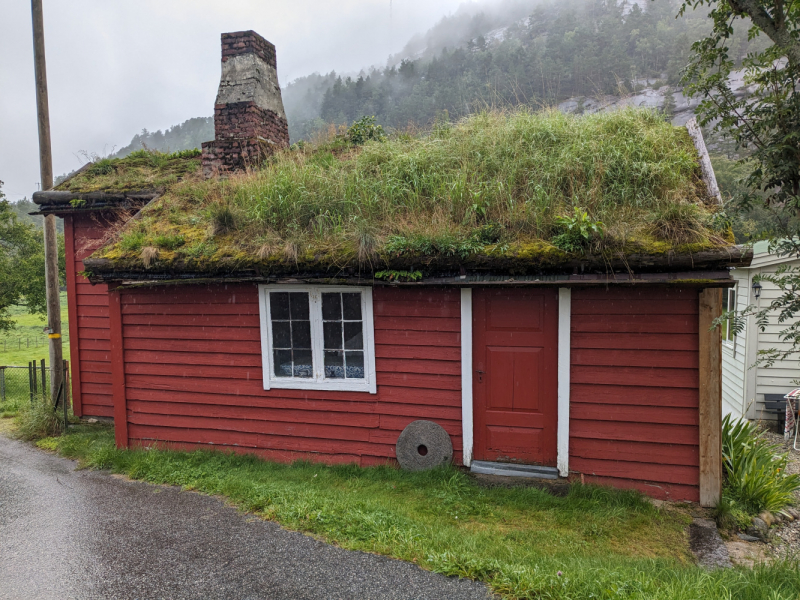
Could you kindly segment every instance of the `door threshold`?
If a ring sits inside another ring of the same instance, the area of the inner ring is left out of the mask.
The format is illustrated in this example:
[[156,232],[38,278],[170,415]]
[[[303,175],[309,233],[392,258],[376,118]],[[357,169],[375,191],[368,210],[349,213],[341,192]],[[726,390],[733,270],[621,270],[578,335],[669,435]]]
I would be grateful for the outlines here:
[[537,465],[530,465],[473,460],[469,471],[473,473],[492,475],[511,477],[522,477],[540,479],[559,479],[558,469],[554,467],[541,466]]

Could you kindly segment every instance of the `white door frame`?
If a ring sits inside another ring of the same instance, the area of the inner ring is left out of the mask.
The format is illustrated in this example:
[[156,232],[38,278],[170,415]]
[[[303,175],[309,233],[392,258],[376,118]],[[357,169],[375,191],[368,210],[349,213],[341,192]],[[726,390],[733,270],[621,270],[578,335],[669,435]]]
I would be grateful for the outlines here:
[[474,441],[473,432],[473,343],[472,331],[473,329],[472,288],[461,288],[461,348],[462,398],[462,416],[463,464],[468,467],[471,465]]
[[[560,476],[567,477],[569,472],[569,424],[570,402],[570,358],[571,290],[567,288],[559,288],[558,295],[559,308],[558,337],[558,385],[557,465]],[[472,461],[474,441],[473,400],[473,325],[472,288],[461,288],[461,342],[462,414],[463,464],[469,468]]]

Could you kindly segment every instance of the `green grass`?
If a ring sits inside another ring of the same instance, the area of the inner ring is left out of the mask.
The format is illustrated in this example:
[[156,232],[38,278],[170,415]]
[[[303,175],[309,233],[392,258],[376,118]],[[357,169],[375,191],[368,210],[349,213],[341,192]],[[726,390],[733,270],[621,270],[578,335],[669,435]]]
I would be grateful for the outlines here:
[[687,549],[685,529],[691,519],[680,511],[657,508],[637,493],[575,484],[565,498],[534,488],[482,488],[455,467],[413,474],[386,467],[327,466],[302,462],[289,465],[266,462],[253,456],[204,451],[188,453],[155,449],[122,451],[114,448],[112,429],[99,426],[79,426],[63,437],[41,439],[38,446],[81,461],[83,467],[107,469],[149,483],[177,485],[206,494],[222,496],[241,509],[348,548],[383,554],[414,562],[427,570],[484,581],[507,598],[543,599],[738,600],[796,600],[800,595],[800,570],[794,562],[779,562],[751,569],[740,568],[710,572],[692,565]]
[[199,150],[187,150],[170,154],[156,151],[138,150],[123,158],[102,158],[93,163],[91,167],[55,187],[59,191],[72,191],[78,193],[98,191],[155,190],[162,189],[175,182],[198,171],[201,164]]
[[[7,332],[0,332],[0,365],[27,366],[29,361],[45,359],[49,363],[48,337],[43,333],[43,329],[46,325],[46,317],[29,313],[26,308],[18,306],[10,308],[9,312],[16,324],[15,328]],[[60,294],[61,308],[63,351],[64,359],[69,360],[70,356],[68,325],[67,296],[65,291]],[[30,345],[25,341],[30,339]]]
[[[617,251],[658,254],[672,250],[687,252],[728,245],[727,232],[715,232],[711,221],[715,207],[704,205],[707,196],[701,180],[696,152],[685,128],[673,127],[654,111],[630,110],[576,117],[551,111],[487,112],[419,134],[395,133],[386,140],[355,146],[341,136],[280,152],[260,168],[223,179],[192,177],[170,186],[166,193],[142,212],[142,218],[130,224],[119,240],[99,253],[124,268],[162,267],[208,271],[254,267],[268,271],[415,270],[420,267],[429,272],[464,267],[487,270],[502,268],[521,272],[556,266],[583,252]],[[552,244],[565,231],[558,218],[573,215],[576,208],[586,211],[588,220],[605,223],[604,231],[570,254]]]

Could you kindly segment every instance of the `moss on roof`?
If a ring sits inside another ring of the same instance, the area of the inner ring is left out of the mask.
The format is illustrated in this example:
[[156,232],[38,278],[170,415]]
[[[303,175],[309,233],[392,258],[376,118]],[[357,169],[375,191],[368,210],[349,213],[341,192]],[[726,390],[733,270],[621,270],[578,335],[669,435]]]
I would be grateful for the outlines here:
[[124,158],[106,158],[98,160],[54,188],[57,191],[66,191],[79,193],[106,191],[161,190],[200,170],[201,163],[199,150],[189,150],[169,154],[155,151],[141,150],[132,153]]
[[[141,218],[129,224],[117,240],[94,254],[121,269],[220,273],[253,268],[263,273],[404,270],[442,270],[462,267],[522,273],[554,268],[584,254],[622,253],[660,255],[669,252],[687,253],[731,245],[733,240],[701,180],[696,150],[685,128],[672,126],[654,111],[628,110],[577,117],[550,111],[487,112],[416,135],[400,133],[356,147],[341,135],[279,153],[258,169],[225,178],[202,179],[199,174],[168,184],[165,193],[142,211]],[[112,174],[102,176],[103,185],[114,185]]]

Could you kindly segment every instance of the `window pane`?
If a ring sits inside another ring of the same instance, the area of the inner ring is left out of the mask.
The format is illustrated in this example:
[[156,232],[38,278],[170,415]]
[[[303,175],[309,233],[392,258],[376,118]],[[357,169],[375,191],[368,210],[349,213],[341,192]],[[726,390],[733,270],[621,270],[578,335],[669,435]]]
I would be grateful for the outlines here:
[[273,348],[291,348],[291,329],[289,321],[273,321],[272,326]]
[[311,349],[311,342],[310,321],[296,321],[294,320],[291,322],[292,326],[292,347],[296,349]]
[[343,351],[325,351],[325,377],[331,379],[340,379],[345,377],[344,360]]
[[293,350],[294,365],[293,376],[300,378],[311,378],[313,375],[312,352],[309,348],[308,350]]
[[289,294],[282,292],[272,292],[269,294],[270,302],[270,314],[272,320],[287,320],[290,318],[289,309]]
[[309,295],[305,292],[294,292],[290,294],[290,298],[291,320],[309,320]]
[[322,293],[322,314],[323,320],[341,320],[342,316],[341,303],[341,293]]
[[342,295],[344,320],[362,320],[361,311],[361,292],[357,293],[343,293]]
[[274,377],[297,377],[308,378],[313,377],[313,367],[311,347],[311,336],[309,314],[309,294],[305,292],[271,292],[270,297],[270,310],[272,334],[273,365]]
[[276,377],[292,377],[292,361],[291,350],[273,350],[274,373]]
[[349,379],[364,379],[364,353],[360,351],[355,352],[346,352],[346,377]]
[[359,350],[363,349],[363,343],[362,322],[344,322],[344,338],[345,340],[344,345],[345,349]]
[[342,349],[342,323],[339,321],[323,322],[324,340],[324,349]]

